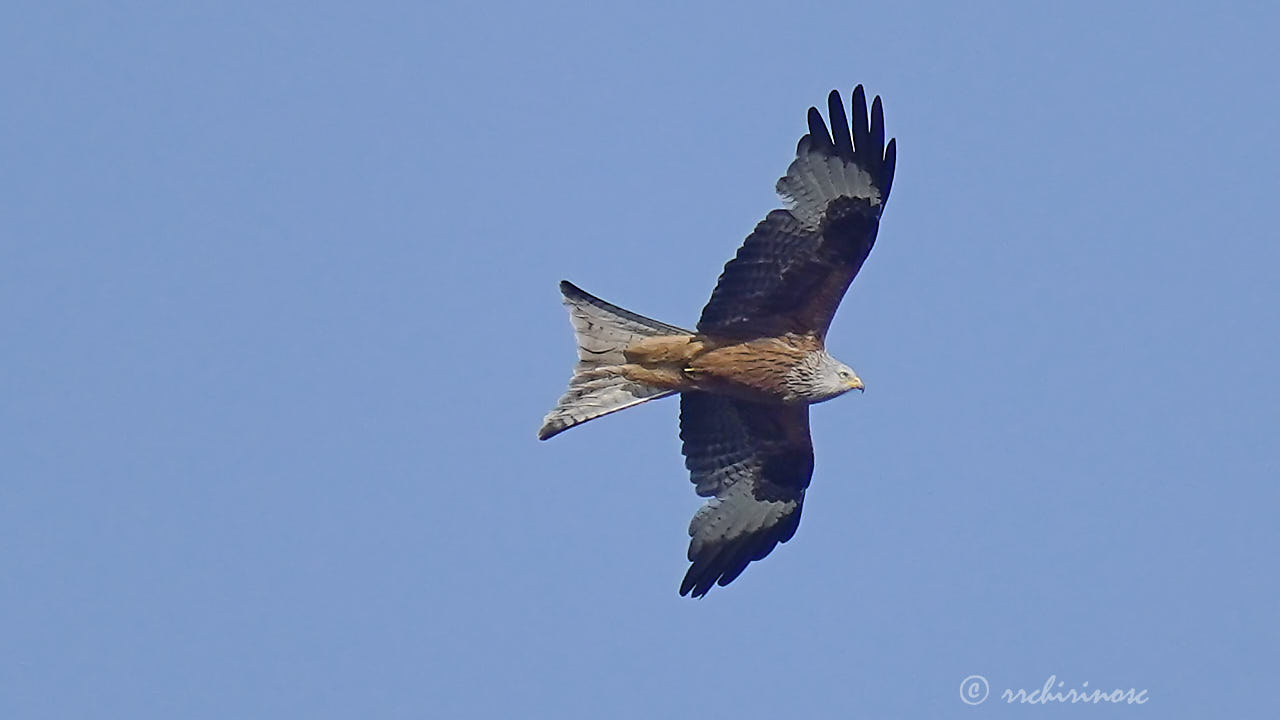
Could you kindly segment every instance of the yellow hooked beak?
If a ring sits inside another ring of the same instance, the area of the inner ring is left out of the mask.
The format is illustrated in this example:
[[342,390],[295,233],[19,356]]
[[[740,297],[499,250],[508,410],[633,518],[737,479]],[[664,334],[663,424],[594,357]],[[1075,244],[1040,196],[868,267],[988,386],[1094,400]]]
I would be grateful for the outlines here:
[[854,389],[861,391],[866,391],[862,382],[859,378],[855,376],[846,382],[847,385],[851,390]]

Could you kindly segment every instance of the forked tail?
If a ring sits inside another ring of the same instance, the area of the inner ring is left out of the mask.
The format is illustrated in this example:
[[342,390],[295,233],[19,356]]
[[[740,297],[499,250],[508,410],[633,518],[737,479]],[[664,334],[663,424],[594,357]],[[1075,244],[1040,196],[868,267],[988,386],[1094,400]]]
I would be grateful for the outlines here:
[[618,369],[628,363],[624,350],[637,341],[647,337],[690,334],[686,330],[647,318],[610,304],[589,294],[567,281],[561,281],[560,288],[575,332],[578,358],[568,389],[551,412],[547,414],[537,437],[545,440],[577,424],[651,400],[671,395],[674,391],[640,383],[623,376]]

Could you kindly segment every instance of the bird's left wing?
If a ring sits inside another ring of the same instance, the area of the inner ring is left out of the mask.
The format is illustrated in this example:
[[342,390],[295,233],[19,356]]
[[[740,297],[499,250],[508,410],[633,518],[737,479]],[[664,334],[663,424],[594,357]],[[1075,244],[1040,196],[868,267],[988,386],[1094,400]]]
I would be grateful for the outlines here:
[[846,119],[843,102],[836,91],[829,96],[830,133],[818,109],[809,108],[809,132],[799,142],[795,159],[777,185],[778,194],[791,205],[789,209],[772,211],[748,237],[734,259],[728,262],[698,323],[700,333],[742,337],[764,337],[791,332],[824,336],[839,303],[875,243],[879,220],[891,188],[896,160],[896,143],[891,139],[886,148],[884,120],[880,97],[874,99],[869,118],[863,87],[856,87],[852,99],[853,124]]
[[680,595],[704,596],[714,584],[726,585],[740,575],[749,563],[766,557],[776,545],[792,538],[798,526],[804,494],[812,476],[813,460],[807,406],[762,405],[701,392],[686,392],[681,395],[681,435],[686,463],[699,495],[712,498],[694,515],[689,528],[691,540],[687,557],[692,563],[681,585]]

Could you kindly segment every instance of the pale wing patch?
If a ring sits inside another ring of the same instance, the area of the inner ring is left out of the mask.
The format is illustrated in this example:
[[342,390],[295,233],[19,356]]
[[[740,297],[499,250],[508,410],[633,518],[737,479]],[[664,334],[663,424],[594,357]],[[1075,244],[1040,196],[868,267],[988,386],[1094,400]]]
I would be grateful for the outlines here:
[[855,161],[825,154],[811,149],[808,135],[801,141],[797,157],[789,166],[786,175],[778,181],[776,189],[781,198],[788,203],[792,213],[806,228],[815,229],[821,225],[822,218],[831,202],[842,196],[867,200],[876,205],[881,204],[881,193],[872,180],[870,173],[859,167]]
[[[803,497],[803,491],[794,499],[763,501],[752,496],[752,489],[748,483],[730,485],[696,512],[690,523],[689,532],[690,536],[689,559],[694,561],[703,555],[711,544],[731,544],[756,535],[766,528],[773,528],[794,515]],[[747,562],[759,559],[778,542],[785,542],[794,532],[794,523],[789,522],[787,531],[772,537],[764,537],[748,551],[741,553],[744,568]]]

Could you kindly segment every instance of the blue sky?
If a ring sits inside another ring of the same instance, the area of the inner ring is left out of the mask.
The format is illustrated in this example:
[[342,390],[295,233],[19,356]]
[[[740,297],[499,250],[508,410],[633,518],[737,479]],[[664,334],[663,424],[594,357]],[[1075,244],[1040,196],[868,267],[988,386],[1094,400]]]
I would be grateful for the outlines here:
[[[1013,717],[1259,717],[1274,711],[1280,596],[1276,575],[1280,336],[1276,10],[1173,3],[976,4],[395,4],[16,4],[0,8],[0,333],[0,638],[0,714],[7,718]],[[564,277],[613,302],[668,322],[692,326],[723,264],[768,209],[811,105],[860,83],[882,97],[899,167],[877,245],[831,328],[830,350],[858,370],[868,390],[813,410],[817,468],[797,537],[700,602],[678,597],[690,516],[699,505],[681,462],[674,401],[654,402],[538,443],[534,431],[568,380],[573,346],[555,284]],[[1146,688],[1143,707],[1008,707],[999,691],[1040,688],[1051,674],[1069,686]],[[976,709],[960,701],[962,679],[985,676],[993,695]]]

